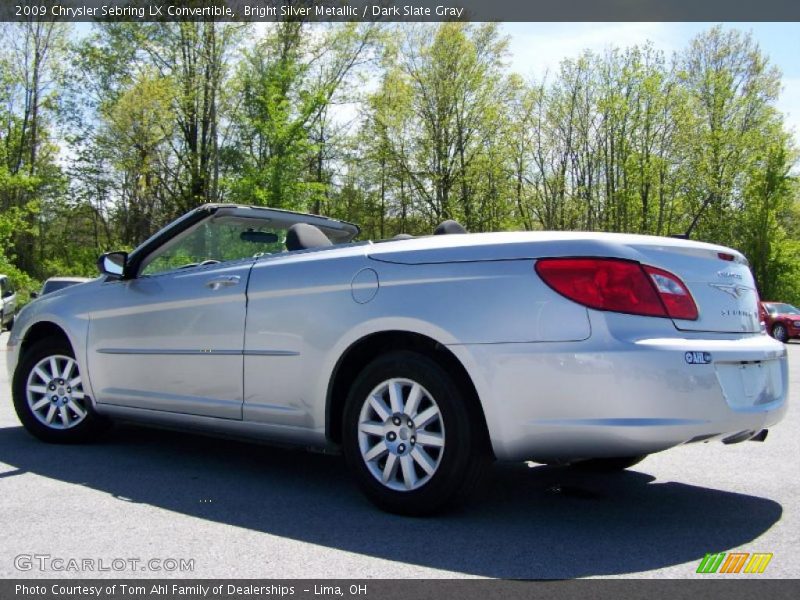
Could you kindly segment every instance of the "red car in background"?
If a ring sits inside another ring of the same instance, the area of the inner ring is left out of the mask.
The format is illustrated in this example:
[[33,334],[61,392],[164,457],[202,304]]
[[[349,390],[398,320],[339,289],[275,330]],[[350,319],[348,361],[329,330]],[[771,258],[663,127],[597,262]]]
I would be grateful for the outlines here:
[[761,317],[765,324],[768,333],[777,340],[785,342],[793,338],[800,338],[800,309],[790,304],[778,302],[761,302]]

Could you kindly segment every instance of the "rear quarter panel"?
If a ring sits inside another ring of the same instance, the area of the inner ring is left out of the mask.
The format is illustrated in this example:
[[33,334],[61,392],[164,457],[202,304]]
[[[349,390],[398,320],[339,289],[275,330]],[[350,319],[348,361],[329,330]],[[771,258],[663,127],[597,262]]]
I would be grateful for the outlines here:
[[252,272],[248,289],[248,312],[245,339],[245,395],[244,418],[290,426],[315,429],[324,435],[325,405],[329,381],[340,358],[356,341],[376,332],[399,330],[422,334],[444,345],[513,342],[575,341],[588,338],[591,334],[586,308],[565,301],[536,277],[531,260],[514,260],[405,265],[372,260],[362,252],[342,255],[329,251],[294,257],[271,257],[258,262]]

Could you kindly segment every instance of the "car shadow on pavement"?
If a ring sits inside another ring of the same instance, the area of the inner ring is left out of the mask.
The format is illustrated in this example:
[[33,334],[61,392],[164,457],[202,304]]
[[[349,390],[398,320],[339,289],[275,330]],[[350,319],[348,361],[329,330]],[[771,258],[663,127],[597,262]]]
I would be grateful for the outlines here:
[[105,442],[84,446],[60,446],[57,453],[16,427],[0,429],[0,461],[18,469],[3,476],[30,473],[98,490],[128,502],[137,502],[225,524],[384,559],[481,576],[508,578],[564,578],[631,573],[699,560],[705,553],[740,546],[757,538],[781,518],[782,506],[770,499],[671,482],[658,482],[648,474],[646,462],[630,471],[608,475],[578,473],[566,468],[495,465],[482,491],[467,506],[434,518],[414,519],[385,514],[372,507],[357,491],[341,458],[157,430],[120,427]]

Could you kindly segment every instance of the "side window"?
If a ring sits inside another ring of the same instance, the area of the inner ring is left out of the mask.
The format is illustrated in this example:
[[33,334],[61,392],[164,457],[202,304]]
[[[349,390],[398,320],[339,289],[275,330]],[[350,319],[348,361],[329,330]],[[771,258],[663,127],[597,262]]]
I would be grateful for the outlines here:
[[221,217],[207,220],[185,234],[166,244],[157,250],[146,259],[140,275],[152,275],[174,270],[257,257],[262,255],[282,251],[285,237],[283,230],[269,228],[269,223],[263,220],[228,217]]
[[5,297],[6,292],[7,288],[7,280],[6,278],[2,278],[1,280],[0,278],[0,297]]

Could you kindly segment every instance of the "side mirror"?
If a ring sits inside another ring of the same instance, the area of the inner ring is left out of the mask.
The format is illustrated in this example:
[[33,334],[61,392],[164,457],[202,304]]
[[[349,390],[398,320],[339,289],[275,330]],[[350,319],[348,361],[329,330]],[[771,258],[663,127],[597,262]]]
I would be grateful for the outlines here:
[[39,292],[33,291],[29,294],[30,299],[35,299],[39,297]]
[[116,279],[120,279],[124,277],[128,254],[125,252],[108,252],[100,256],[97,263],[99,271],[103,274]]

